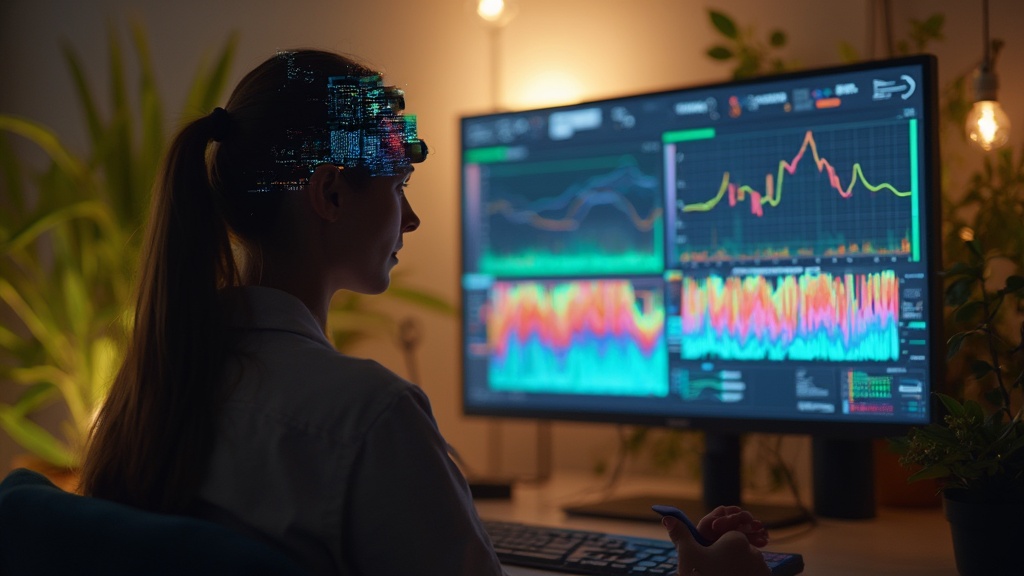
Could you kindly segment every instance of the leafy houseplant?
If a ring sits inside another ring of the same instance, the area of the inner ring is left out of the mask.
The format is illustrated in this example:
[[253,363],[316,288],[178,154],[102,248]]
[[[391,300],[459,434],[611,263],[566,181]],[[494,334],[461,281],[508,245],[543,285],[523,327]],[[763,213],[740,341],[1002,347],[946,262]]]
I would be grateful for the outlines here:
[[735,79],[748,78],[768,73],[776,73],[784,71],[791,66],[780,58],[770,56],[771,51],[783,48],[787,42],[786,32],[777,29],[770,32],[766,44],[758,40],[753,29],[741,28],[729,15],[709,8],[708,15],[712,26],[722,37],[721,43],[714,45],[706,51],[706,55],[714,60],[722,61],[735,60],[735,65],[732,74]]
[[[138,255],[149,194],[165,147],[163,111],[144,30],[135,24],[131,36],[138,63],[138,113],[130,106],[123,52],[117,34],[111,29],[108,40],[111,103],[107,118],[101,113],[79,58],[70,46],[62,48],[86,122],[90,148],[85,155],[77,155],[64,145],[56,132],[36,121],[0,113],[0,169],[3,204],[0,210],[0,382],[7,386],[13,383],[23,389],[14,402],[0,405],[0,425],[21,447],[57,468],[75,468],[94,413],[102,399],[121,355],[120,341],[128,322],[127,305],[131,296],[132,270]],[[191,115],[212,109],[221,94],[235,50],[236,39],[232,36],[211,64],[203,67],[195,74],[185,109]],[[31,173],[6,137],[11,132],[40,147],[51,163],[41,174]],[[58,436],[30,418],[47,405],[62,402],[68,416]]]
[[937,394],[946,412],[942,422],[915,429],[897,443],[904,462],[922,467],[911,479],[939,478],[943,483],[943,489],[965,498],[1002,501],[1008,499],[1024,501],[1024,424],[1022,420],[1021,393],[1024,372],[1009,373],[1006,358],[1022,352],[1020,338],[1024,324],[1017,320],[1017,335],[1011,342],[999,327],[1000,310],[1009,299],[1016,299],[1024,295],[1024,277],[1016,275],[1007,276],[1005,285],[994,291],[986,286],[989,276],[989,264],[978,241],[966,241],[971,258],[969,262],[958,263],[947,271],[948,285],[946,291],[947,304],[954,307],[957,320],[974,319],[974,326],[953,335],[948,344],[949,358],[953,358],[975,340],[983,352],[971,364],[977,399],[967,399],[962,403],[949,395]]
[[950,522],[958,569],[962,575],[1020,573],[1016,550],[1017,519],[1024,515],[1024,423],[1021,402],[1024,373],[1010,361],[1023,353],[1024,324],[1014,306],[1024,295],[1024,277],[1010,274],[1001,288],[991,289],[994,258],[975,239],[965,242],[968,259],[949,268],[947,272],[946,302],[954,311],[954,320],[968,325],[949,339],[948,350],[950,360],[961,354],[971,355],[971,386],[964,387],[970,397],[962,402],[948,395],[937,394],[946,412],[942,421],[914,429],[905,437],[894,440],[894,449],[902,455],[901,463],[921,468],[910,477],[910,481],[933,478],[940,481],[947,518]]

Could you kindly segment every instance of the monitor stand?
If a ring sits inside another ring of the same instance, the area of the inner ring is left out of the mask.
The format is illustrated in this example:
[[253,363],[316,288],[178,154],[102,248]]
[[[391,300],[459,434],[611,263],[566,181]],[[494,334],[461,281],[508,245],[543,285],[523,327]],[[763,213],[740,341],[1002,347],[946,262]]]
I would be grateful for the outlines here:
[[659,521],[661,517],[650,509],[653,504],[671,505],[683,511],[696,522],[719,505],[740,505],[748,510],[768,528],[779,528],[801,524],[813,520],[807,509],[794,505],[770,505],[741,502],[741,459],[740,440],[738,435],[706,433],[706,450],[703,457],[703,500],[684,499],[677,496],[649,494],[613,498],[591,503],[565,507],[564,511],[571,515],[642,521]]

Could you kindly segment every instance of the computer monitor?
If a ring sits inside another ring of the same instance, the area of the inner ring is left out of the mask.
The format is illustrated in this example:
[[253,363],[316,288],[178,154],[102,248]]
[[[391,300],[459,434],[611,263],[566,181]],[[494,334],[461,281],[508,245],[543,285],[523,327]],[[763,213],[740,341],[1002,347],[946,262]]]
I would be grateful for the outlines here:
[[[936,61],[925,55],[546,108],[469,116],[461,118],[463,407],[465,414],[634,424],[700,429],[708,432],[704,504],[739,501],[739,434],[754,432],[814,434],[815,497],[840,498],[838,516],[872,515],[863,510],[843,511],[844,502],[870,498],[870,439],[898,433],[931,420],[930,394],[944,359],[941,329]],[[827,438],[856,442],[852,445],[817,443]]]

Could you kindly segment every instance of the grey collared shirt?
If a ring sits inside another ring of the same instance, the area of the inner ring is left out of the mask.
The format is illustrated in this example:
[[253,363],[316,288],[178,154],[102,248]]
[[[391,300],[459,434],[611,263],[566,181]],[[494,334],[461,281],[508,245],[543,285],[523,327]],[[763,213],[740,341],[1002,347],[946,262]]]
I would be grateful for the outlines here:
[[465,481],[449,456],[424,392],[373,361],[349,357],[338,353],[324,336],[311,313],[296,297],[270,288],[250,287],[235,290],[231,297],[247,303],[234,317],[231,334],[242,352],[229,365],[226,378],[233,388],[223,412],[208,472],[200,494],[209,517],[278,544],[315,574],[485,576],[503,573],[477,515]]

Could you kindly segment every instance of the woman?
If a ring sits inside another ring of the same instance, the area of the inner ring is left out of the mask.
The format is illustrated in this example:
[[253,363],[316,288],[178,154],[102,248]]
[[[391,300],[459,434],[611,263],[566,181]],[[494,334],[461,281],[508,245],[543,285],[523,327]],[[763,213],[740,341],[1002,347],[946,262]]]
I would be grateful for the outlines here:
[[378,73],[342,56],[304,49],[273,56],[242,79],[225,107],[184,127],[173,142],[153,199],[132,333],[125,359],[96,421],[83,473],[84,492],[152,510],[206,517],[281,546],[313,573],[488,575],[502,572],[460,473],[449,458],[424,393],[376,363],[338,354],[325,337],[329,302],[336,291],[384,292],[405,235],[420,224],[404,193],[414,166],[426,157],[426,145],[417,138],[414,118],[402,115],[403,93],[382,84]]

